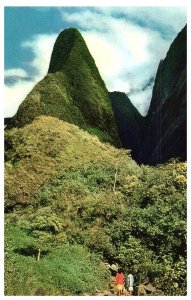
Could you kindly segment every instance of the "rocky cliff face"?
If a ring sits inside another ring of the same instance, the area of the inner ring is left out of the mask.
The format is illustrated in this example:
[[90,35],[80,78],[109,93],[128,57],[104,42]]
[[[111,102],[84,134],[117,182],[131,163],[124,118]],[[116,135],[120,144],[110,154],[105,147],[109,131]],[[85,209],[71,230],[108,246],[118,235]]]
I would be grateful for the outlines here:
[[151,164],[154,165],[160,163],[165,162],[171,158],[181,158],[186,161],[186,113],[187,109],[186,100],[186,79],[187,81],[186,66],[187,62],[186,59],[187,55],[186,51],[187,47],[186,42],[186,26],[178,35],[170,47],[165,59],[160,62],[157,72],[150,106],[147,116],[143,118],[131,103],[126,95],[118,92],[110,93],[113,108],[115,115],[122,144],[126,148],[132,149],[132,157],[139,163]]
[[115,120],[108,92],[91,55],[79,31],[73,28],[69,28],[60,33],[55,43],[52,54],[48,73],[43,80],[38,83],[29,94],[20,106],[17,113],[8,124],[8,128],[15,127],[21,127],[33,121],[38,115],[48,115],[53,116],[73,124],[77,125],[93,134],[98,135],[101,140],[110,142],[116,145],[120,144]]
[[187,76],[186,70],[187,58],[186,26],[178,35],[170,47],[165,59],[160,62],[156,76],[150,107],[145,121],[146,123],[146,129],[144,133],[144,139],[142,147],[142,151],[140,154],[140,160],[145,163],[154,164],[164,162],[173,157],[180,157],[185,160],[186,158],[186,115],[187,107],[186,100],[187,88],[186,84]]

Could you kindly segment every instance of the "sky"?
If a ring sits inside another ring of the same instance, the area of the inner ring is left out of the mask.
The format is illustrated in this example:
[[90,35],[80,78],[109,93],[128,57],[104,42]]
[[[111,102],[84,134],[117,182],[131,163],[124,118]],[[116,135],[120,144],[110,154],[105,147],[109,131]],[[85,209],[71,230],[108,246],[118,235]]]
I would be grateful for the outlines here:
[[154,80],[160,60],[164,59],[172,41],[186,24],[186,8],[182,7],[104,7],[78,7],[21,7],[5,7],[4,14],[4,56],[5,94],[4,113],[5,117],[13,116],[16,112],[20,104],[38,81],[42,79],[46,75],[54,42],[60,31],[66,28],[73,27],[79,29],[94,59],[102,77],[109,91],[118,91],[125,92],[129,97],[132,102],[142,115],[146,115],[151,99]]

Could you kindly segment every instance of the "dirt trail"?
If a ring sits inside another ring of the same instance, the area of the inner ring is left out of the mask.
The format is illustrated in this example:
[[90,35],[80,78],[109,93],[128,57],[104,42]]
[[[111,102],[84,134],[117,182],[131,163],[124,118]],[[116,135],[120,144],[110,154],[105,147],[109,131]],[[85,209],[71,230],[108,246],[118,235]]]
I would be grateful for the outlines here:
[[[108,290],[102,291],[97,291],[95,294],[95,296],[117,296],[116,281],[115,276],[112,276],[111,278],[111,282],[109,287]],[[123,294],[123,296],[130,296],[130,295],[126,289],[125,290]]]
[[[156,289],[152,284],[148,284],[144,285],[145,284],[138,284],[140,285],[136,287],[137,294],[134,296],[138,295],[139,296],[163,295],[161,291]],[[108,289],[108,290],[102,291],[98,291],[93,295],[98,296],[117,296],[117,292],[115,276],[111,276],[111,280],[110,285]],[[130,295],[128,291],[125,289],[122,296],[132,296],[134,295]]]

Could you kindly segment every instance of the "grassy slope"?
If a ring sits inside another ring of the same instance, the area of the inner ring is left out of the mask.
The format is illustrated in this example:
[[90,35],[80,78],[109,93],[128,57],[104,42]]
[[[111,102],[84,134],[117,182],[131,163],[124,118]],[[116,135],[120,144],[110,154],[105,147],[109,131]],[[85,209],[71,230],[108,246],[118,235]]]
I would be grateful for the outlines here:
[[5,291],[6,295],[34,296],[63,295],[78,295],[86,293],[95,293],[95,290],[107,288],[109,276],[108,271],[101,266],[100,261],[95,255],[90,253],[85,247],[78,245],[68,245],[64,244],[58,248],[51,249],[53,251],[42,250],[39,262],[37,260],[39,244],[39,240],[27,235],[26,231],[21,230],[17,227],[7,225],[5,231],[5,242],[6,248],[5,252],[6,260],[5,268],[6,272]]
[[[51,117],[41,116],[28,125],[22,128],[15,128],[5,133],[5,150],[6,154],[5,173],[6,243],[6,295],[28,295],[44,293],[52,295],[89,293],[91,288],[93,293],[98,289],[106,289],[108,276],[98,263],[94,265],[89,257],[87,249],[106,260],[118,262],[127,272],[131,267],[137,278],[137,283],[144,282],[150,282],[159,288],[166,295],[183,295],[185,291],[185,259],[186,203],[186,165],[175,161],[156,167],[138,166],[131,158],[127,150],[119,150],[108,144],[101,143],[98,138],[90,135],[76,126]],[[96,284],[88,285],[86,277],[83,285],[74,280],[72,286],[68,285],[61,287],[65,281],[65,270],[71,274],[75,272],[81,276],[80,266],[84,266],[87,271],[87,276],[94,269]],[[81,263],[73,250],[69,251],[67,245],[82,246],[82,250],[85,261]],[[57,281],[57,268],[53,271],[52,266],[57,258],[57,265],[62,264],[64,251],[68,252],[69,263],[64,262]],[[46,254],[40,263],[41,272],[38,264],[33,257],[34,253],[36,258],[39,246]],[[27,284],[16,285],[23,273]],[[117,171],[115,193],[113,189],[116,170]],[[103,281],[103,287],[99,286],[99,281]],[[52,277],[43,275],[53,273]],[[104,281],[100,279],[103,275]]]

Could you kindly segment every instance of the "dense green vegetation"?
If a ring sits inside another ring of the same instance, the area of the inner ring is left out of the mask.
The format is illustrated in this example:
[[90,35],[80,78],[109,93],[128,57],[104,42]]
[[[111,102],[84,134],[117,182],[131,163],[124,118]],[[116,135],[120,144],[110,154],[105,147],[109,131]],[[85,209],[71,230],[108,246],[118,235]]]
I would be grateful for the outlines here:
[[93,133],[95,129],[100,139],[113,144],[119,146],[120,142],[111,103],[108,92],[91,55],[79,31],[72,28],[61,32],[56,41],[54,47],[50,63],[49,71],[45,78],[36,85],[21,104],[16,115],[12,118],[9,127],[21,127],[33,121],[37,116],[44,115],[50,115],[73,124],[77,125],[81,128]]
[[89,252],[86,248],[78,245],[68,245],[64,244],[56,250],[56,247],[53,251],[47,250],[43,250],[40,258],[38,262],[37,260],[39,244],[35,238],[29,236],[26,232],[11,226],[7,226],[5,231],[6,237],[5,241],[6,245],[6,277],[7,279],[5,289],[6,294],[13,295],[70,295],[71,293],[77,295],[83,294],[89,292],[94,292],[99,289],[103,289],[108,282],[108,271],[101,267],[99,259],[94,255]]
[[[109,144],[101,143],[98,138],[93,136],[73,125],[52,117],[41,116],[35,119],[32,123],[21,128],[15,128],[5,132],[5,246],[5,273],[6,295],[72,295],[95,294],[97,290],[107,290],[111,274],[104,266],[103,262],[116,263],[124,268],[125,274],[131,269],[136,277],[136,284],[145,283],[150,283],[157,288],[158,294],[167,295],[185,295],[186,291],[186,163],[172,160],[165,164],[154,167],[144,166],[138,166],[131,158],[129,151],[115,148]],[[39,262],[37,259],[39,247],[41,251],[41,256]]]

